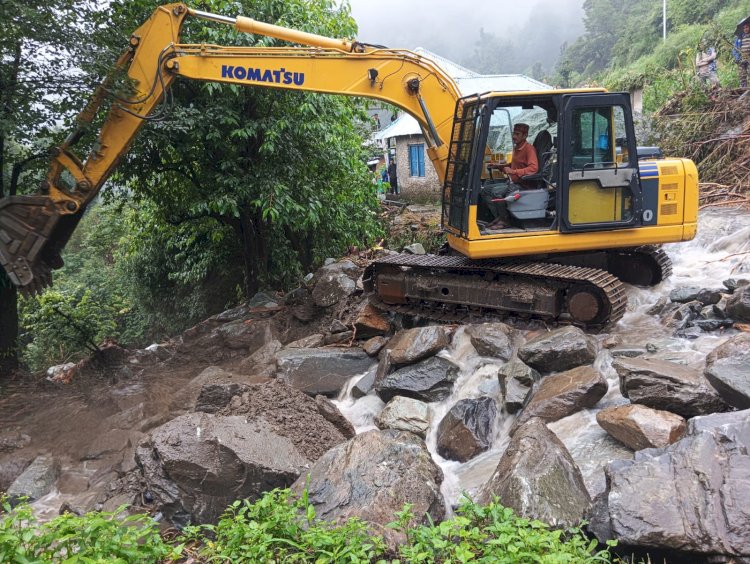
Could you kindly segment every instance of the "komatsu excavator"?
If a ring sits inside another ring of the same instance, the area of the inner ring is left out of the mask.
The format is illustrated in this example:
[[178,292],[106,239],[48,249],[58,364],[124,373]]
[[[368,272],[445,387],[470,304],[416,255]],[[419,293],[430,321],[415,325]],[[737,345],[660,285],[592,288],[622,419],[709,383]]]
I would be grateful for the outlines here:
[[[629,95],[596,89],[490,92],[462,97],[454,80],[432,60],[409,51],[329,38],[240,17],[232,18],[199,11],[178,3],[161,6],[131,35],[129,46],[116,63],[135,87],[131,97],[114,100],[90,154],[83,160],[72,150],[107,99],[108,81],[101,85],[78,118],[79,125],[52,154],[48,175],[36,194],[0,199],[0,262],[10,278],[23,292],[34,293],[51,284],[51,271],[63,265],[60,253],[88,206],[177,77],[258,87],[369,97],[385,101],[412,115],[422,128],[429,156],[442,182],[442,221],[449,252],[439,256],[393,255],[373,262],[365,271],[364,282],[372,303],[379,308],[455,322],[473,316],[518,314],[597,328],[622,317],[627,303],[623,283],[655,285],[670,274],[671,264],[659,244],[693,239],[697,224],[698,179],[695,164],[685,159],[638,160]],[[488,212],[479,195],[488,184],[505,181],[487,164],[511,158],[511,131],[518,122],[528,124],[540,166],[538,174],[522,179],[524,188],[510,193],[504,200],[513,222],[497,231],[488,227]],[[181,27],[188,16],[231,25],[239,31],[273,37],[299,46],[265,48],[180,43]]]

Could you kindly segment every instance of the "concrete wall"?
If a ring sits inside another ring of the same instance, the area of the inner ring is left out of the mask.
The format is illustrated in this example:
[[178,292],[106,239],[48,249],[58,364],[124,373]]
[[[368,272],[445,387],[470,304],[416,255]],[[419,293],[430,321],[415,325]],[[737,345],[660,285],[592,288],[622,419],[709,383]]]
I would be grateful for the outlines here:
[[401,136],[396,139],[396,158],[398,174],[398,181],[400,192],[405,196],[418,196],[435,200],[439,200],[441,196],[442,185],[432,163],[427,154],[425,145],[425,177],[410,177],[409,151],[409,145],[414,144],[425,144],[424,139],[421,135]]

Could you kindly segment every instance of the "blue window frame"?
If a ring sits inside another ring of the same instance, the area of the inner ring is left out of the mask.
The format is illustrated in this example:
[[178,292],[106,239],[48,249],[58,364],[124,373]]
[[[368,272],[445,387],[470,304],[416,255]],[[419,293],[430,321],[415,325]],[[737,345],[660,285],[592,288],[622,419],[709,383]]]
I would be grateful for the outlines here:
[[425,177],[424,144],[414,144],[409,146],[409,154],[410,176],[415,177]]

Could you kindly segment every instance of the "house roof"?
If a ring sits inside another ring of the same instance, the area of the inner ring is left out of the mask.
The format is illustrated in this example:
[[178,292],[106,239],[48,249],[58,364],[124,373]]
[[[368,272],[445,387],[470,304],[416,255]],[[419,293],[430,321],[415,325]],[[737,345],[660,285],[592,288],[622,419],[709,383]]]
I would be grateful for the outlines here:
[[[433,60],[448,74],[455,80],[461,95],[465,96],[493,91],[499,92],[508,91],[535,91],[552,89],[552,87],[542,82],[520,74],[481,75],[430,51],[420,47],[415,49],[415,53]],[[397,119],[388,126],[377,132],[373,139],[380,140],[409,135],[418,135],[422,133],[418,122],[410,114],[402,113]]]

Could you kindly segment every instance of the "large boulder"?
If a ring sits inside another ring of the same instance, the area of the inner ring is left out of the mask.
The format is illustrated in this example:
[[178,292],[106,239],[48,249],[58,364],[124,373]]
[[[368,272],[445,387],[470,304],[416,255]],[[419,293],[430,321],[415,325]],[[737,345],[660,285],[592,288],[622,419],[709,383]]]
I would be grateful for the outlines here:
[[342,348],[316,348],[314,349],[285,349],[276,354],[277,364],[277,378],[282,381],[310,395],[324,394],[330,397],[337,395],[349,379],[358,374],[363,374],[376,364],[365,352],[358,349]]
[[[397,395],[414,398],[426,402],[440,401],[449,396],[460,371],[458,366],[443,357],[431,357],[415,364],[406,366],[390,373],[385,370],[378,374],[375,383],[375,391],[383,401],[387,402]],[[390,355],[386,354],[380,365],[387,364]]]
[[619,376],[621,393],[633,403],[643,404],[654,409],[670,411],[686,418],[718,412],[725,411],[727,406],[705,377],[701,373],[686,366],[667,361],[639,358],[621,358],[613,359],[612,364]]
[[440,422],[437,431],[437,451],[443,458],[464,462],[489,449],[492,441],[492,434],[497,412],[497,406],[495,400],[489,396],[476,399],[464,399],[459,401],[454,405]]
[[291,488],[299,493],[307,487],[310,501],[315,507],[317,517],[329,521],[341,522],[351,517],[357,517],[375,525],[377,532],[388,531],[384,527],[395,519],[395,513],[402,510],[405,503],[413,504],[412,510],[419,520],[427,521],[427,515],[433,522],[439,522],[445,517],[445,507],[440,488],[443,478],[442,472],[432,459],[423,441],[412,433],[393,430],[365,432],[325,453]]
[[240,396],[234,396],[229,405],[217,414],[197,413],[185,414],[157,428],[136,450],[136,459],[156,508],[175,524],[214,522],[229,504],[236,499],[257,499],[266,491],[278,487],[288,487],[328,449],[346,440],[341,432],[321,414],[315,400],[279,381],[261,385],[252,386]]
[[508,361],[512,356],[514,351],[514,343],[515,331],[507,325],[503,323],[483,323],[485,324],[471,325],[466,328],[466,333],[470,338],[471,342],[479,355],[498,358]]
[[27,497],[31,502],[38,499],[50,492],[59,475],[60,469],[58,461],[48,454],[36,457],[33,461],[13,482],[8,488],[7,493],[8,497],[13,498]]
[[353,294],[356,290],[356,284],[354,279],[342,271],[325,267],[317,273],[315,285],[312,291],[312,298],[315,305],[319,307],[328,307],[334,305],[343,299]]
[[599,508],[592,516],[591,528],[601,539],[614,538],[624,545],[698,553],[703,556],[716,555],[750,557],[750,454],[750,410],[697,417],[688,422],[687,434],[681,441],[662,449],[648,449],[637,452],[633,461],[616,461],[607,468],[609,490],[598,501]]
[[745,409],[750,408],[750,333],[741,333],[733,337],[712,351],[706,359],[706,366],[704,375],[726,403],[734,408]]
[[402,330],[396,333],[386,346],[390,353],[391,362],[396,365],[403,365],[412,364],[432,356],[449,345],[448,336],[442,326],[428,326]]
[[549,333],[538,336],[521,346],[518,351],[519,358],[527,364],[542,373],[548,373],[568,370],[583,365],[592,363],[596,356],[596,349],[591,339],[579,328],[572,326],[568,326],[553,331]]
[[535,418],[525,423],[513,436],[492,477],[479,491],[477,502],[481,504],[489,503],[495,495],[503,505],[510,508],[523,517],[540,520],[554,526],[564,528],[578,524],[590,506],[591,501],[580,471],[563,444],[541,419]]
[[581,409],[594,406],[606,393],[608,389],[607,381],[601,373],[592,366],[581,366],[568,371],[545,377],[541,382],[514,424],[514,430],[530,419],[537,417],[547,422],[555,421],[572,414]]
[[[202,322],[184,332],[177,347],[178,352],[202,362],[217,362],[240,356],[247,356],[252,354],[264,345],[274,340],[275,336],[271,321],[252,318],[244,306],[238,309],[237,316],[241,313],[246,315],[236,319],[234,314],[224,317],[218,316]],[[219,323],[226,318],[231,320]]]
[[375,419],[375,423],[379,429],[392,429],[414,433],[424,439],[429,428],[432,416],[430,406],[425,403],[415,399],[397,396],[388,402],[383,410]]
[[736,321],[745,322],[750,322],[750,284],[737,289],[727,301],[726,311],[727,315]]
[[362,339],[385,335],[390,331],[391,327],[390,323],[384,314],[366,301],[364,306],[357,315],[354,321],[354,326],[357,338]]
[[657,410],[636,404],[622,406],[604,409],[597,413],[596,417],[598,424],[613,437],[634,450],[641,450],[647,448],[653,448],[664,447],[677,441],[686,433],[686,422],[681,416],[665,411]]

